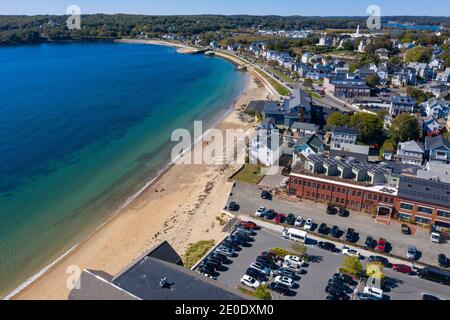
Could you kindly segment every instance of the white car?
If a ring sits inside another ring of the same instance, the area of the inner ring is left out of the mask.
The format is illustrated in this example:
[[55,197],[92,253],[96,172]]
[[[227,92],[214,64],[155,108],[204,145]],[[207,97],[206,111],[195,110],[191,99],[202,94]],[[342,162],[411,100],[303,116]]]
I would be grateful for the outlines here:
[[297,227],[300,227],[302,225],[303,221],[303,217],[299,216],[296,218],[294,225]]
[[252,288],[256,289],[261,285],[259,281],[258,281],[252,277],[248,275],[244,275],[241,279],[240,282],[244,285],[249,287]]
[[292,264],[286,261],[283,261],[280,266],[283,268],[284,268],[296,273],[301,274],[303,273],[303,268],[298,264]]
[[305,264],[304,259],[303,261],[300,257],[291,255],[287,255],[284,257],[284,261],[289,263],[292,264],[302,266]]
[[270,276],[271,272],[271,270],[267,267],[261,264],[262,263],[255,262],[250,264],[250,268],[252,268],[265,274],[269,276]]
[[304,227],[305,230],[311,230],[313,225],[313,220],[310,218],[306,220]]
[[371,295],[379,299],[382,299],[383,297],[383,290],[380,289],[375,287],[365,287],[363,291],[366,295],[367,294]]
[[291,288],[294,286],[294,280],[286,276],[278,276],[273,280],[277,283],[280,283],[285,285]]
[[345,247],[342,250],[342,254],[354,257],[360,258],[360,254],[358,250],[352,249]]
[[258,217],[259,217],[263,216],[266,211],[266,208],[264,206],[260,206],[256,212],[255,211],[255,216]]

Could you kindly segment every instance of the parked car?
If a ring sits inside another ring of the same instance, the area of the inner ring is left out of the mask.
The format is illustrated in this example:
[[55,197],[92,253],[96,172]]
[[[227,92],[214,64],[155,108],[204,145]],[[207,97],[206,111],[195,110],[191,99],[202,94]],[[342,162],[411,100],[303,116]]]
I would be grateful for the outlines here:
[[406,257],[411,260],[415,260],[417,256],[418,252],[417,249],[413,246],[409,245],[407,249]]
[[448,261],[447,257],[443,254],[439,254],[438,257],[438,262],[439,266],[443,268],[447,268],[448,266]]
[[241,279],[240,281],[242,284],[251,288],[257,289],[260,285],[260,282],[254,278],[248,275],[244,275]]
[[269,276],[271,273],[271,271],[269,267],[262,264],[258,262],[255,262],[250,264],[250,268],[252,268]]
[[351,298],[348,295],[344,294],[329,293],[326,298],[326,300],[331,300],[329,301],[338,300],[348,300]]
[[239,211],[240,207],[236,202],[230,202],[228,206],[228,209],[232,211]]
[[403,224],[402,223],[401,228],[402,233],[406,235],[410,235],[411,234],[411,230],[409,226],[407,224]]
[[339,273],[335,273],[333,276],[333,279],[335,279],[339,281],[341,281],[347,284],[352,286],[356,284],[357,282],[350,276],[346,274]]
[[324,242],[320,241],[319,243],[318,241],[318,247],[325,250],[330,251],[332,252],[336,250],[336,246],[333,243],[329,242]]
[[295,224],[295,221],[296,219],[294,215],[295,214],[289,213],[286,218],[285,221],[286,224],[291,225],[291,226]]
[[377,240],[377,246],[376,244],[375,250],[379,251],[380,252],[385,252],[386,248],[387,241],[383,238],[379,238],[378,242]]
[[198,270],[201,274],[212,277],[215,273],[215,269],[213,267],[205,265],[203,265],[199,267]]
[[366,286],[363,291],[363,293],[371,295],[379,299],[382,299],[383,297],[383,290],[379,289],[380,288]]
[[260,217],[264,216],[265,211],[266,213],[266,208],[264,206],[260,206],[255,213],[256,218],[257,217]]
[[274,220],[276,223],[280,223],[280,224],[284,222],[285,220],[285,215],[280,213],[278,213]]
[[220,253],[215,251],[216,252],[212,252],[209,256],[219,260],[222,262],[224,262],[228,260],[228,258],[224,255]]
[[267,210],[264,215],[264,218],[268,220],[273,220],[277,215],[274,210],[270,209],[271,210]]
[[261,283],[265,283],[267,279],[267,276],[261,272],[260,272],[257,270],[252,268],[248,268],[246,271],[246,275],[250,276],[255,279]]
[[236,235],[230,235],[230,236],[226,238],[231,241],[231,242],[241,246],[247,244],[247,240],[244,238],[240,236]]
[[294,263],[294,264],[287,261],[283,261],[282,265],[281,266],[282,268],[287,269],[297,274],[301,274],[304,271],[301,265],[297,264]]
[[331,287],[333,287],[343,291],[343,292],[350,293],[354,291],[342,281],[341,281],[337,279],[330,279],[328,282],[328,286]]
[[345,238],[346,240],[347,241],[353,243],[355,240],[356,236],[355,232],[353,228],[348,228],[346,234]]
[[375,240],[374,240],[372,236],[367,236],[366,240],[365,241],[364,246],[367,248],[373,249],[376,245],[377,244]]
[[216,269],[220,267],[221,267],[221,263],[217,261],[208,260],[204,260],[200,265],[200,268],[203,267],[211,268]]
[[325,292],[329,293],[327,294],[342,296],[346,294],[343,290],[333,286],[328,285],[325,289]]
[[313,220],[310,218],[306,220],[304,227],[305,230],[311,230],[313,226]]
[[257,228],[257,224],[253,222],[249,221],[241,221],[240,226],[241,226],[247,229],[252,230],[256,229]]
[[222,240],[221,246],[227,247],[236,251],[239,251],[240,248],[238,244],[234,241],[232,239],[226,238],[223,242]]
[[373,295],[360,292],[359,294],[358,292],[358,296],[359,300],[381,300],[380,298],[376,297]]
[[219,253],[229,257],[234,255],[234,250],[231,248],[224,246],[220,246],[215,249],[215,251]]
[[254,230],[251,229],[247,229],[243,227],[239,226],[233,231],[236,233],[240,234],[244,234],[248,236],[248,237],[252,237],[254,234],[255,236],[255,234]]
[[333,226],[330,232],[331,236],[335,238],[339,238],[340,234],[340,230],[338,226],[334,225],[336,226]]
[[274,275],[277,276],[284,276],[288,277],[292,279],[295,279],[296,277],[296,273],[293,271],[286,268],[281,268],[277,270],[275,270]]
[[291,288],[294,286],[294,281],[293,279],[286,276],[276,276],[274,280],[276,283],[280,283],[285,285]]
[[325,223],[321,223],[318,229],[318,233],[323,234],[327,234],[328,232],[328,228],[326,224]]
[[429,301],[437,300],[441,300],[440,298],[433,295],[427,294],[423,294],[422,296],[422,300],[431,300]]
[[329,204],[327,207],[326,212],[327,214],[332,215],[336,214],[337,210],[336,209],[333,205]]
[[354,257],[360,258],[360,254],[358,250],[352,249],[346,247],[342,249],[342,254]]
[[393,264],[392,267],[392,269],[400,273],[409,274],[411,274],[413,272],[412,268],[406,265],[400,264]]
[[368,259],[369,262],[379,262],[383,264],[383,266],[388,267],[392,266],[391,265],[387,258],[379,256],[370,256]]
[[290,289],[287,285],[280,283],[272,282],[269,287],[269,289],[273,291],[284,295],[288,295],[290,291]]
[[341,217],[345,217],[348,216],[348,212],[344,207],[340,207],[338,211],[338,215]]
[[269,191],[263,190],[261,193],[261,198],[263,199],[270,200],[272,199],[272,195]]
[[303,217],[299,216],[298,216],[295,221],[294,225],[297,227],[300,227],[303,223]]
[[276,269],[277,267],[275,263],[271,260],[267,260],[265,257],[259,256],[256,258],[256,262],[261,264],[266,267],[272,270]]
[[292,255],[287,255],[284,257],[284,261],[288,262],[292,264],[296,264],[300,266],[304,266],[305,265],[305,261],[300,258],[300,257]]
[[258,256],[260,256],[266,259],[267,260],[274,261],[272,260],[276,257],[276,253],[275,252],[270,250],[271,251],[264,251]]

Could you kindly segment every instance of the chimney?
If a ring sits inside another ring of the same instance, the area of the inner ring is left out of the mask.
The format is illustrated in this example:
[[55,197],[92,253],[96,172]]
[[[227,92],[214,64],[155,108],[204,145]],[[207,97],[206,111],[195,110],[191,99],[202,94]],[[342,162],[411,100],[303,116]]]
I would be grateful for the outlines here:
[[300,118],[299,116],[300,122],[305,122],[305,112],[303,107],[300,107]]

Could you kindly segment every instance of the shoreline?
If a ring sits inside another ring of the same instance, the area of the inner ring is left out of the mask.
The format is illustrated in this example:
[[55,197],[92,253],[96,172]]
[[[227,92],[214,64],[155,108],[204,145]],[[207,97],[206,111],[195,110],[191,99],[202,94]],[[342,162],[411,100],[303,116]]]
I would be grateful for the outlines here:
[[[64,287],[66,275],[61,273],[61,268],[72,259],[78,255],[83,256],[84,251],[88,252],[90,246],[97,250],[96,237],[109,238],[115,236],[108,229],[119,228],[115,225],[126,226],[126,221],[125,215],[133,213],[140,204],[153,196],[158,190],[158,185],[164,184],[171,179],[174,171],[181,171],[172,161],[163,169],[140,190],[126,199],[124,203],[105,221],[91,233],[79,241],[61,256],[28,279],[14,290],[6,295],[6,299],[66,299],[68,292]],[[241,127],[246,125],[242,123],[238,123],[237,112],[244,98],[250,101],[255,99],[251,93],[255,88],[256,83],[252,74],[248,73],[247,83],[241,94],[232,105],[228,107],[223,116],[219,119],[207,130],[203,134],[203,139],[212,128],[226,128],[235,126]],[[162,217],[147,217],[153,225],[164,222],[162,231],[161,227],[155,228],[156,234],[152,238],[144,236],[145,244],[133,246],[135,254],[121,262],[116,262],[122,268],[154,244],[166,239],[157,239],[161,232],[165,233],[164,228],[169,220],[163,221]],[[96,268],[108,272],[107,268],[101,269],[81,260],[80,268]],[[260,95],[271,95],[266,89],[258,88]],[[120,248],[120,241],[115,250],[122,250],[123,255],[128,253],[127,248]],[[178,244],[178,250],[184,249],[188,243]],[[167,209],[165,217],[173,215],[173,211]],[[108,256],[108,262],[115,260],[115,256]],[[196,209],[198,209],[198,201],[193,200]],[[183,171],[174,174],[178,177],[184,173]],[[54,278],[59,278],[58,283],[52,282]],[[220,230],[214,230],[219,234],[213,238],[220,236]],[[190,149],[195,148],[197,140]],[[164,188],[159,190],[160,194],[164,192]],[[206,170],[202,170],[197,174],[201,174]],[[100,265],[106,261],[100,261]],[[211,181],[206,182],[207,186]],[[189,175],[189,171],[184,174]],[[219,207],[223,206],[219,202]],[[212,217],[214,222],[216,217]],[[160,45],[165,45],[159,42]]]
[[182,53],[186,54],[193,53],[197,52],[199,49],[189,45],[173,42],[167,40],[151,39],[139,39],[123,38],[121,39],[117,39],[112,42],[117,43],[138,44],[147,44],[154,45],[167,46],[171,47],[176,48],[178,53]]

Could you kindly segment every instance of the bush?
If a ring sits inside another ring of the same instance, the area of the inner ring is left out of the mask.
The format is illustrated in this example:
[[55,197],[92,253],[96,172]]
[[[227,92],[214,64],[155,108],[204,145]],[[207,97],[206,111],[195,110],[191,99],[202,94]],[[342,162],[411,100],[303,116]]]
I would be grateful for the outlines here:
[[215,242],[214,240],[202,240],[195,243],[193,243],[189,244],[182,258],[184,266],[188,268],[192,268],[210,249],[214,246]]
[[272,248],[271,251],[272,251],[279,257],[283,257],[287,255],[296,255],[296,253],[290,251],[282,248],[276,247],[277,248]]
[[361,276],[360,275],[362,271],[363,270],[361,261],[356,257],[352,257],[348,256],[350,257],[345,257],[345,258],[340,269],[341,272],[347,273],[351,275],[357,276]]
[[307,247],[304,245],[297,242],[296,242],[292,244],[291,247],[295,253],[296,251],[296,253],[301,256],[305,256],[307,251]]
[[271,294],[267,285],[263,284],[262,283],[255,291],[255,297],[261,300],[270,300],[272,299]]

